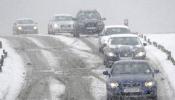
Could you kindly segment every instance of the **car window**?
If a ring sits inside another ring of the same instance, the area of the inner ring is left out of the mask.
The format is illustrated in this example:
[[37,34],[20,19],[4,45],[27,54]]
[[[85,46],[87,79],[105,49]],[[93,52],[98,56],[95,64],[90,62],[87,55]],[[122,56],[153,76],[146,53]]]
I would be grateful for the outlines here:
[[33,24],[35,22],[32,20],[18,20],[17,23],[20,24]]
[[140,42],[137,37],[114,37],[110,39],[110,44],[113,45],[139,45],[140,43]]
[[88,11],[86,12],[82,12],[77,15],[77,16],[80,20],[91,19],[101,19],[100,14],[94,11]]
[[70,16],[55,16],[54,20],[57,21],[70,21],[74,19]]
[[129,63],[125,63],[115,64],[114,63],[113,68],[111,72],[112,75],[123,74],[150,74],[152,72],[149,64],[145,63],[138,63],[140,62],[136,63],[137,62],[133,63],[127,62]]
[[124,33],[130,33],[130,30],[126,28],[110,28],[106,29],[105,35],[119,34]]

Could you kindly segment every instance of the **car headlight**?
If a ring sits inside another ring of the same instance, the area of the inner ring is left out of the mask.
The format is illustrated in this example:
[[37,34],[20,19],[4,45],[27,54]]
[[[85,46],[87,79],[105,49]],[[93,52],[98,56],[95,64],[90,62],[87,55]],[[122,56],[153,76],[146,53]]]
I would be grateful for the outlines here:
[[120,85],[116,82],[115,83],[113,82],[111,83],[110,84],[111,88],[116,88]]
[[145,55],[145,52],[140,52],[136,54],[136,57],[141,57]]
[[155,83],[152,81],[147,81],[149,82],[145,82],[145,86],[147,87],[151,87],[154,86]]
[[22,30],[22,26],[21,28],[19,25],[18,30]]
[[58,28],[58,24],[54,24],[54,28]]
[[111,56],[115,56],[115,54],[111,52],[110,53],[109,51],[108,56],[113,57]]
[[35,26],[32,28],[35,30],[38,28]]

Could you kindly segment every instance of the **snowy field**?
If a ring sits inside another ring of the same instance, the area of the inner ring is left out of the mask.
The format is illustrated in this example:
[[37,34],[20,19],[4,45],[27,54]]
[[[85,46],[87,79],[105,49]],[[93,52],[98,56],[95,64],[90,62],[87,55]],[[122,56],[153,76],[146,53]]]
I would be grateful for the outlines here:
[[163,45],[164,47],[165,45],[165,49],[166,48],[172,52],[173,57],[175,57],[175,33],[169,33],[165,34],[161,33],[163,34],[145,34],[147,37],[151,39],[151,41],[155,41],[158,42],[158,43]]

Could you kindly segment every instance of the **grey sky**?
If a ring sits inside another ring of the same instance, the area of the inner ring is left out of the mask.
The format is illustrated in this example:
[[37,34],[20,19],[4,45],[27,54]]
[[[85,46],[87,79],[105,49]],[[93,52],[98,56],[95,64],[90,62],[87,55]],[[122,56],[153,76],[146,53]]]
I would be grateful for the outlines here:
[[16,18],[25,17],[30,17],[32,18],[39,23],[39,28],[41,33],[46,33],[47,31],[47,24],[50,17],[56,13],[69,13],[73,15],[75,15],[78,10],[81,9],[97,9],[102,15],[102,16],[107,18],[106,22],[107,26],[109,24],[122,24],[123,20],[123,19],[128,18],[130,22],[130,26],[133,30],[146,33],[147,32],[151,33],[160,32],[175,32],[175,0],[0,0],[0,33],[5,34],[11,34],[12,28],[12,24],[15,20]]

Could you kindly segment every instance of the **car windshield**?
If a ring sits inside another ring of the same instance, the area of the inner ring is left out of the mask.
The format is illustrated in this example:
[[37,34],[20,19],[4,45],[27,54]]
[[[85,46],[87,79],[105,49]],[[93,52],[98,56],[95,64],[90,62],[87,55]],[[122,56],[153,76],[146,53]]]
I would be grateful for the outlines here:
[[55,16],[55,19],[53,20],[58,21],[70,21],[74,19],[70,16]]
[[124,33],[130,33],[130,30],[126,28],[108,28],[107,30],[106,28],[105,35],[119,34]]
[[78,15],[78,19],[79,18],[84,20],[85,19],[101,19],[100,14],[94,11],[90,12],[92,11],[86,11],[88,12],[83,12]]
[[111,75],[112,73],[112,75],[125,74],[150,74],[151,73],[151,69],[149,64],[145,62],[146,63],[140,62],[133,62],[135,63],[131,62],[126,62],[124,63],[114,64],[112,67]]
[[140,43],[137,37],[113,37],[115,38],[111,38],[111,45],[139,45]]
[[18,20],[17,23],[20,24],[33,24],[35,22],[32,20]]

